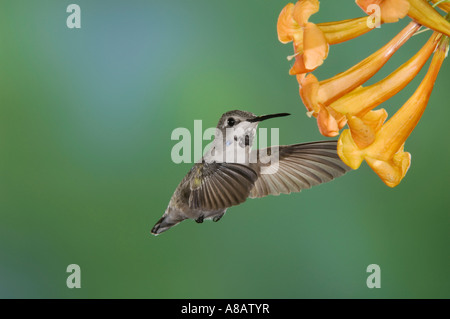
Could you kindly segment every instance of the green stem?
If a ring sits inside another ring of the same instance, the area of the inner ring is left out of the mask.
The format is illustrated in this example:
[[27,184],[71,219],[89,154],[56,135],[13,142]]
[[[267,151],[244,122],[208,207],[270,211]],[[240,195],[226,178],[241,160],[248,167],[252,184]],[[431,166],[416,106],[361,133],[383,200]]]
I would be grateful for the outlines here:
[[446,2],[450,2],[450,0],[441,0],[437,2],[432,5],[433,9],[434,8],[440,4]]

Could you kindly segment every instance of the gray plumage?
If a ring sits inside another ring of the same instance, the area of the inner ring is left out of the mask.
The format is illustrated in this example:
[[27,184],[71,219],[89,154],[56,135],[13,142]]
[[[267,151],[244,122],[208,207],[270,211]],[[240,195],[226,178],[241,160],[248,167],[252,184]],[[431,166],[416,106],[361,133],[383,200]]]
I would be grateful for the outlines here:
[[[298,192],[316,185],[330,181],[346,173],[350,168],[342,162],[337,154],[337,141],[324,141],[273,147],[259,150],[250,150],[258,123],[263,120],[275,117],[289,115],[284,113],[257,117],[254,113],[235,110],[223,114],[217,126],[218,133],[210,149],[202,158],[201,162],[195,164],[177,187],[164,214],[151,230],[152,234],[157,235],[186,219],[193,219],[200,224],[204,219],[220,220],[229,207],[241,204],[248,198],[258,198],[270,195],[288,194],[292,192]],[[236,153],[242,155],[241,160],[236,161]],[[231,134],[224,134],[227,129]],[[230,157],[230,151],[235,150]]]

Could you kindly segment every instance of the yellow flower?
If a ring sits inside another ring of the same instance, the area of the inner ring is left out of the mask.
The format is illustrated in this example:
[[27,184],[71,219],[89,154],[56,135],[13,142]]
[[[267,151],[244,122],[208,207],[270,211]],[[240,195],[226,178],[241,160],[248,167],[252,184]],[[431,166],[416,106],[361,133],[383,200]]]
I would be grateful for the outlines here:
[[370,9],[370,5],[378,5],[380,9],[381,17],[380,17],[383,22],[389,23],[396,22],[400,19],[406,16],[409,10],[410,6],[408,0],[356,0],[357,5],[361,7],[366,13],[371,14]]
[[381,81],[366,87],[360,87],[347,94],[329,105],[332,108],[337,112],[347,115],[353,115],[361,117],[374,108],[387,100],[396,94],[406,86],[418,73],[424,65],[435,49],[440,36],[438,33],[434,33],[423,47],[409,60]]
[[360,87],[345,95],[328,106],[335,112],[346,116],[348,126],[355,144],[360,148],[364,148],[374,142],[376,133],[387,117],[387,112],[383,109],[372,112],[372,109],[384,102],[404,88],[419,72],[433,52],[440,37],[438,33],[434,33],[427,43],[408,61],[381,81],[367,87]]
[[420,24],[440,33],[450,36],[450,23],[443,17],[425,0],[408,0],[410,4],[410,8],[408,12],[409,16]]
[[309,22],[309,17],[319,10],[319,0],[300,0],[295,5],[292,3],[287,4],[280,13],[277,24],[277,29],[279,41],[283,43],[293,42],[294,48],[294,55],[289,58],[295,57],[295,62],[290,71],[290,75],[303,74],[314,70],[321,65],[328,55],[329,45],[340,43],[356,37],[371,30],[366,23],[367,18],[365,17],[334,22],[330,23],[316,24]]
[[373,143],[366,147],[360,148],[353,139],[350,130],[346,130],[342,133],[338,143],[338,154],[345,163],[354,169],[358,168],[362,161],[366,160],[370,167],[376,172],[386,185],[393,187],[397,186],[405,175],[410,165],[411,155],[403,150],[405,142],[417,124],[423,113],[426,107],[437,76],[441,66],[448,52],[449,41],[449,37],[444,37],[441,41],[434,55],[430,65],[428,71],[423,80],[415,92],[410,98],[390,120],[385,123],[376,133]]
[[[344,130],[340,136],[338,144],[338,154],[345,163],[354,169],[358,168],[364,159],[385,183],[392,188],[398,185],[405,175],[410,165],[411,155],[404,151],[404,144],[421,117],[427,105],[432,89],[440,68],[448,52],[450,29],[450,14],[445,19],[426,0],[356,0],[357,4],[368,14],[373,14],[374,5],[378,6],[382,23],[393,23],[407,16],[413,20],[387,44],[349,69],[321,82],[311,72],[321,64],[328,53],[328,47],[321,51],[316,48],[323,47],[324,38],[327,45],[348,40],[366,32],[363,27],[357,25],[364,21],[359,18],[337,22],[316,24],[317,33],[323,33],[313,41],[305,41],[308,18],[319,10],[319,1],[300,0],[295,4],[290,4],[283,9],[278,22],[278,33],[280,41],[285,42],[293,41],[296,61],[289,72],[296,75],[299,86],[299,94],[307,110],[307,115],[315,117],[320,133],[326,136],[338,136],[343,126],[348,125],[348,129]],[[429,39],[415,55],[382,80],[365,87],[361,86],[379,71],[396,51],[417,32],[422,25],[435,31]],[[433,53],[434,53],[428,72],[415,92],[405,104],[388,120],[388,112],[384,108],[374,109],[404,88],[414,79]],[[450,2],[434,1],[434,5],[447,12],[450,8]],[[309,56],[312,43],[317,51],[322,53]]]
[[384,46],[374,53],[351,68],[329,79],[325,80],[319,82],[313,74],[308,74],[306,77],[296,76],[300,86],[300,95],[303,102],[311,115],[317,117],[319,130],[325,136],[333,137],[339,135],[339,130],[345,125],[345,121],[342,116],[327,108],[331,103],[358,87],[372,77],[407,40],[417,31],[420,26],[413,22],[406,26],[406,27]]
[[[450,37],[450,23],[443,18],[426,0],[356,0],[356,2],[365,12],[370,14],[370,5],[379,5],[381,15],[380,17],[382,22],[395,22],[407,15],[413,19],[418,23],[429,28],[444,34]],[[443,7],[449,8],[442,3]]]
[[435,4],[434,5],[438,4],[438,7],[443,10],[443,11],[448,12],[450,11],[450,2],[446,1],[437,0],[433,0],[431,1]]

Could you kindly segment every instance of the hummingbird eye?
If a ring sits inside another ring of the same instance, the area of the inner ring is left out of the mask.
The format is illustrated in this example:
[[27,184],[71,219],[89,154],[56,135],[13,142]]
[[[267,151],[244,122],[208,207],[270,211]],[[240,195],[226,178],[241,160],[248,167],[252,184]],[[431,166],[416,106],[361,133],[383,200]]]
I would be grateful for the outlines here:
[[228,117],[227,123],[229,127],[233,127],[234,126],[236,122],[234,118],[230,117],[229,119]]

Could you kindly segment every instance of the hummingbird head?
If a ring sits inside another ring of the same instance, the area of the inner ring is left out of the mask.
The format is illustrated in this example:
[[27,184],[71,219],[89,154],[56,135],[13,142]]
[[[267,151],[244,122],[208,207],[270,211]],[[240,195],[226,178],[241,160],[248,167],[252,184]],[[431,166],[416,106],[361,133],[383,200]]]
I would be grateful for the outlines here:
[[279,113],[260,116],[256,116],[255,114],[250,112],[237,110],[233,110],[223,114],[220,119],[217,126],[218,129],[223,130],[230,128],[235,130],[238,128],[244,128],[249,126],[256,127],[262,121],[272,118],[286,116],[291,115],[288,113]]
[[255,135],[257,126],[258,126],[259,122],[272,118],[291,115],[288,113],[281,113],[259,116],[257,116],[250,112],[235,110],[224,113],[221,117],[216,128],[222,133],[226,147],[237,142],[240,147],[251,146]]

